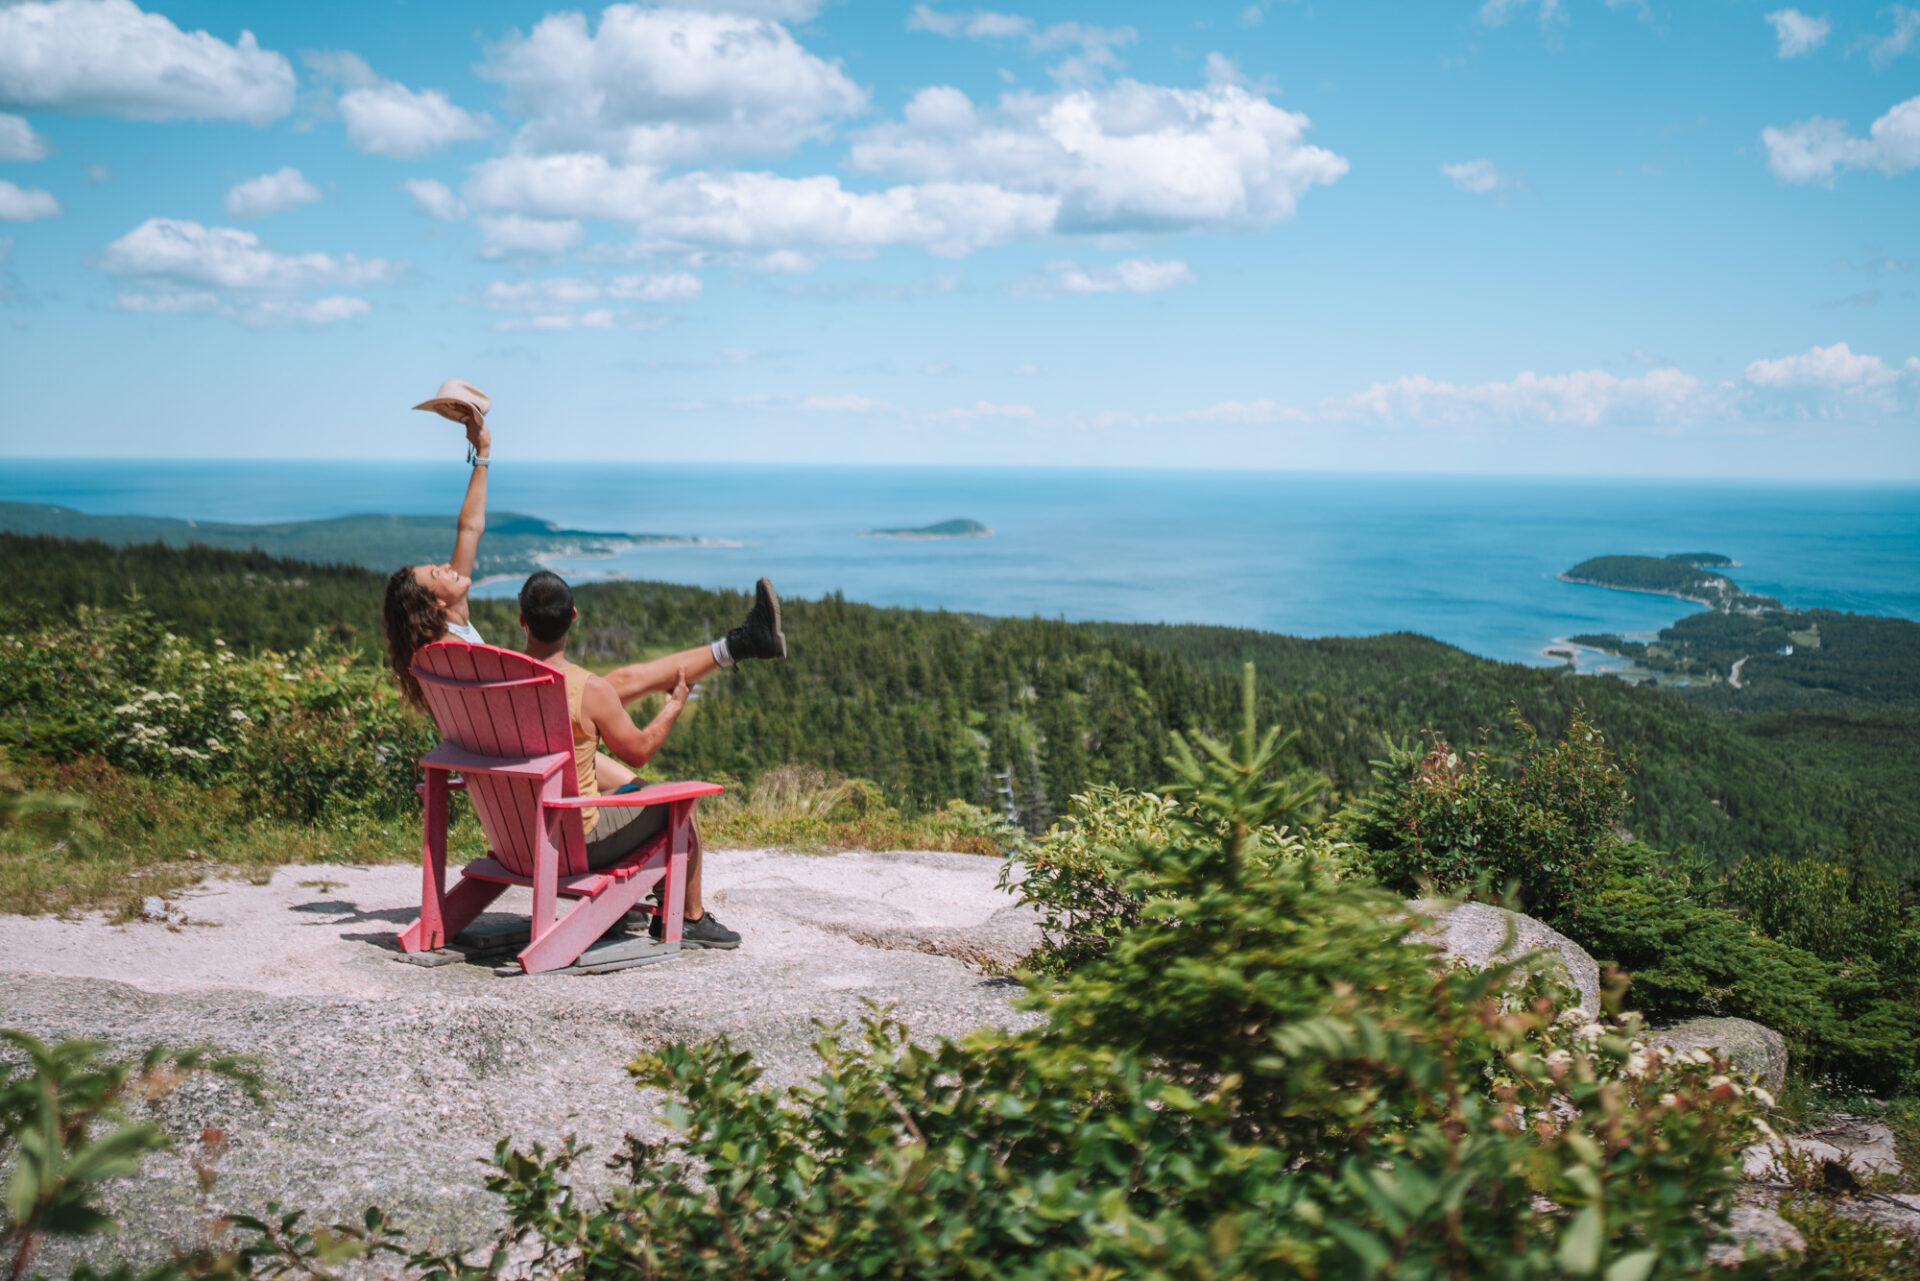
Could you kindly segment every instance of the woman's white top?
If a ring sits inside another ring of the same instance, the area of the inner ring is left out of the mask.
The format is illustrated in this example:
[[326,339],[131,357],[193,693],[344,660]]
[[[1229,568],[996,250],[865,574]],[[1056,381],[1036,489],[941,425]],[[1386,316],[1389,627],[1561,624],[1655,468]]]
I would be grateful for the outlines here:
[[469,623],[454,623],[450,621],[446,625],[450,637],[458,639],[470,645],[481,645],[485,643],[479,632]]

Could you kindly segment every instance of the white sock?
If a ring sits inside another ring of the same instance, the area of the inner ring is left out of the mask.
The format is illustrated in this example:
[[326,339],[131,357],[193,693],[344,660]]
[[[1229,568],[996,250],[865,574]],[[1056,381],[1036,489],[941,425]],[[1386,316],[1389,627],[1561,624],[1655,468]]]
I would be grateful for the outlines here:
[[734,660],[728,648],[726,639],[724,637],[710,644],[710,651],[717,665],[724,668],[734,665]]

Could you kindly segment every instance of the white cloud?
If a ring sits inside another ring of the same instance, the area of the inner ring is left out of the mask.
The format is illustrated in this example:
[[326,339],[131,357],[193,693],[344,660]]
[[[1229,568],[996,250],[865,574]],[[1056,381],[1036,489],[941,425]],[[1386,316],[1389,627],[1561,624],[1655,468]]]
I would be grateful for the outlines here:
[[363,298],[341,295],[310,299],[281,295],[252,297],[229,303],[214,291],[164,290],[152,293],[122,293],[113,302],[114,309],[130,313],[159,315],[215,313],[254,328],[315,328],[350,320],[369,313],[371,307]]
[[1830,35],[1831,23],[1825,16],[1812,17],[1790,8],[1766,14],[1764,19],[1774,27],[1778,44],[1778,57],[1788,59],[1808,55],[1822,46]]
[[1477,195],[1484,195],[1499,192],[1516,185],[1513,177],[1502,172],[1488,159],[1481,158],[1464,162],[1443,164],[1440,171],[1459,188]]
[[1049,95],[1008,93],[990,113],[979,113],[949,86],[923,90],[906,109],[902,121],[866,130],[850,149],[849,162],[857,170],[928,181],[976,181],[1055,198],[1060,206],[1052,230],[1069,233],[1138,230],[1258,228],[1292,217],[1299,199],[1312,185],[1336,182],[1350,167],[1344,158],[1302,140],[1310,121],[1236,85],[1218,84],[1195,90],[1173,89],[1124,80],[1108,88],[1071,90]]
[[810,396],[803,400],[801,407],[804,411],[841,413],[870,413],[886,411],[894,408],[890,403],[856,394]]
[[1902,380],[1902,370],[1888,366],[1879,356],[1853,353],[1847,343],[1841,342],[1828,347],[1813,346],[1806,353],[1751,362],[1744,371],[1747,381],[1756,387],[1780,390],[1816,390],[1830,392],[1867,394],[1885,390]]
[[1074,51],[1048,71],[1064,83],[1088,83],[1122,66],[1113,49],[1136,42],[1139,33],[1132,27],[1105,28],[1069,21],[1042,28],[1029,17],[992,11],[941,12],[924,3],[916,5],[909,15],[906,28],[953,38],[1023,41],[1033,54],[1069,49]]
[[1083,267],[1074,261],[1062,260],[1048,263],[1045,287],[1067,293],[1084,295],[1123,292],[1139,294],[1157,293],[1196,282],[1196,277],[1184,260],[1157,260],[1144,257],[1124,260],[1110,266]]
[[1697,378],[1671,367],[1624,379],[1602,370],[1585,370],[1556,376],[1524,372],[1509,381],[1460,386],[1422,376],[1403,377],[1323,405],[1332,416],[1363,416],[1389,421],[1479,422],[1489,419],[1508,419],[1528,422],[1591,425],[1621,417],[1662,420],[1687,417],[1703,408],[1703,390]]
[[970,406],[951,408],[941,412],[938,417],[957,420],[970,420],[984,418],[997,418],[1032,419],[1037,417],[1037,412],[1033,407],[1022,404],[994,404],[983,399]]
[[1869,47],[1869,58],[1876,69],[1883,68],[1909,50],[1920,33],[1920,11],[1895,4],[1890,11],[1894,18],[1894,28],[1888,35],[1872,42]]
[[486,113],[472,113],[452,103],[445,92],[437,89],[416,90],[377,75],[363,58],[353,53],[333,51],[305,55],[308,65],[319,75],[336,83],[341,90],[335,106],[344,124],[349,141],[362,152],[391,158],[412,159],[456,142],[480,139],[493,132],[493,121]]
[[439,221],[460,221],[468,215],[467,206],[444,184],[436,180],[424,179],[410,179],[400,184],[412,197],[417,211]]
[[145,314],[184,314],[217,310],[221,305],[221,296],[209,291],[165,290],[156,293],[140,294],[120,294],[112,305],[116,310]]
[[480,296],[480,301],[492,310],[548,313],[609,299],[657,303],[691,301],[702,296],[702,280],[688,272],[651,275],[624,275],[604,284],[586,277],[548,277],[516,281],[490,281]]
[[233,119],[261,125],[286,115],[294,105],[295,75],[285,56],[260,48],[251,32],[244,32],[231,45],[204,31],[183,32],[163,15],[143,12],[132,0],[31,0],[0,7],[0,104],[81,114],[103,114],[138,120]]
[[1012,192],[984,183],[933,183],[868,192],[848,192],[832,175],[797,178],[754,172],[695,173],[666,178],[647,166],[615,166],[598,155],[502,156],[478,166],[464,193],[471,204],[533,217],[602,219],[635,223],[651,245],[662,248],[756,250],[815,248],[858,253],[894,245],[917,246],[955,257],[986,245],[1043,233],[1053,226],[1059,202],[1051,197]]
[[516,33],[490,50],[481,73],[503,84],[511,110],[526,119],[515,142],[519,150],[535,152],[590,150],[633,163],[697,163],[728,155],[777,154],[830,133],[832,121],[865,111],[868,97],[838,66],[805,50],[781,23],[738,13],[710,13],[615,4],[603,11],[596,31],[580,13],[549,14],[524,36]]
[[41,189],[20,187],[8,181],[0,180],[0,221],[26,222],[58,216],[62,211],[61,205],[51,193]]
[[684,272],[652,275],[631,275],[614,278],[607,290],[610,297],[657,303],[690,301],[700,298],[703,292],[703,284],[699,277]]
[[250,326],[268,328],[293,327],[320,327],[356,318],[369,312],[371,307],[364,299],[350,296],[330,296],[310,300],[286,297],[270,297],[253,300],[236,310],[235,318]]
[[286,254],[264,246],[255,234],[234,228],[208,227],[186,220],[151,218],[106,247],[99,260],[100,269],[114,275],[233,290],[287,292],[326,287],[360,287],[390,283],[399,272],[389,261],[345,255],[337,258],[322,253]]
[[1920,167],[1920,95],[1899,103],[1871,124],[1867,138],[1850,135],[1844,121],[1815,117],[1784,128],[1767,127],[1762,132],[1770,170],[1780,181],[1794,183],[1815,181],[1831,186],[1839,170],[1875,168],[1892,175]]
[[0,162],[23,162],[40,160],[50,153],[50,147],[45,138],[36,132],[23,117],[0,112]]
[[321,200],[321,193],[294,167],[284,167],[273,173],[261,175],[237,184],[226,193],[223,207],[230,216],[245,218],[258,218],[283,212]]
[[572,219],[537,219],[514,214],[479,218],[483,241],[481,256],[490,259],[524,256],[553,256],[561,254],[579,243],[585,237],[581,223]]

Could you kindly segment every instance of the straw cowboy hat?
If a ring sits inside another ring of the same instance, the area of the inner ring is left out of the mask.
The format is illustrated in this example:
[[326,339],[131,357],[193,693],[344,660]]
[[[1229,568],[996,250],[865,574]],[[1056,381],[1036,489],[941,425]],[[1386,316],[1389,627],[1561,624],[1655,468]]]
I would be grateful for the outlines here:
[[469,413],[477,414],[482,421],[490,408],[490,397],[469,383],[456,379],[449,379],[441,384],[436,396],[412,407],[417,410],[428,410],[454,421],[466,423]]

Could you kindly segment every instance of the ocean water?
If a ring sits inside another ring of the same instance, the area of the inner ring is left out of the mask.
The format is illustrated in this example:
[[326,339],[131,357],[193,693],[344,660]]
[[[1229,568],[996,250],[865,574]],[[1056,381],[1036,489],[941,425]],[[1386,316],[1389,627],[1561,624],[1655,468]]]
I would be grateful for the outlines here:
[[[1554,574],[1591,555],[1718,551],[1741,562],[1730,574],[1745,588],[1793,604],[1920,619],[1920,488],[1254,472],[501,462],[493,470],[490,505],[586,529],[684,535],[706,540],[702,546],[654,546],[555,566],[575,579],[612,575],[742,589],[767,573],[786,596],[813,597],[835,591],[872,604],[1078,620],[1211,623],[1314,636],[1416,631],[1493,659],[1537,663],[1553,638],[1584,632],[1653,632],[1694,607],[1680,601],[1557,582]],[[321,518],[362,512],[453,513],[464,491],[465,466],[449,463],[0,461],[0,499],[53,503],[91,512],[251,522]],[[955,517],[983,521],[994,537],[923,542],[860,536],[861,529],[923,525]],[[496,583],[482,590],[509,595],[517,584]]]

